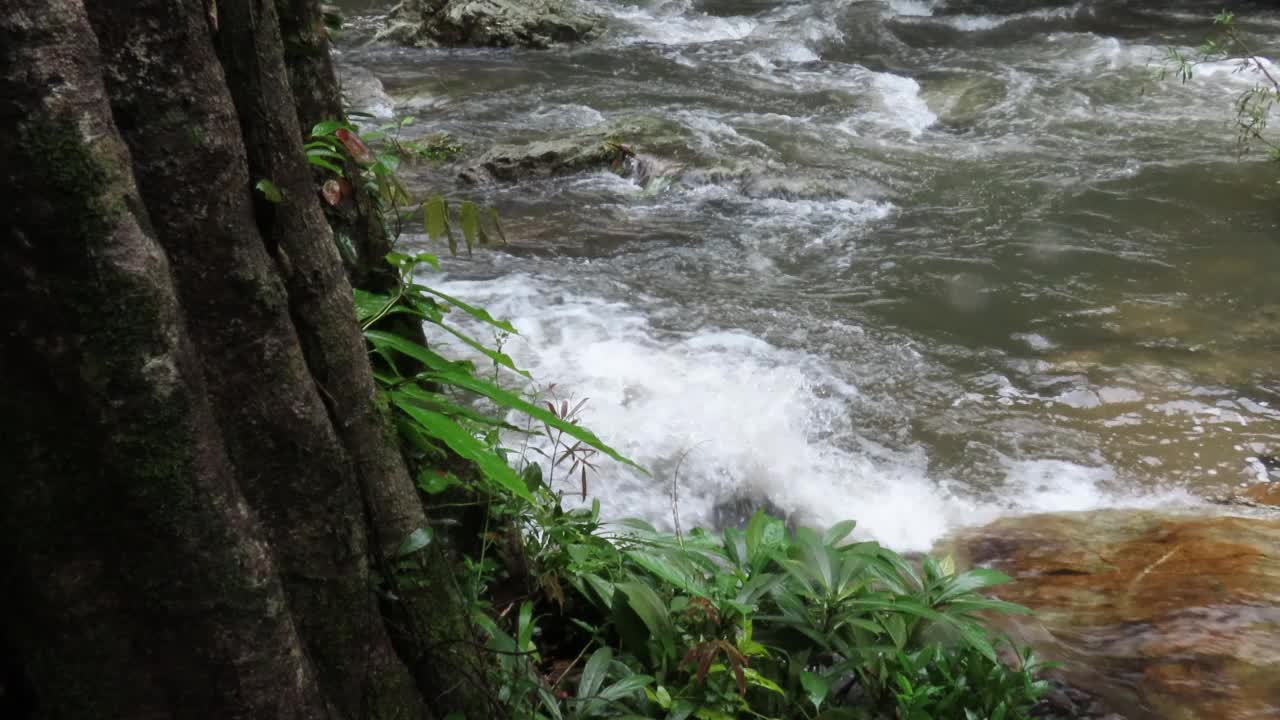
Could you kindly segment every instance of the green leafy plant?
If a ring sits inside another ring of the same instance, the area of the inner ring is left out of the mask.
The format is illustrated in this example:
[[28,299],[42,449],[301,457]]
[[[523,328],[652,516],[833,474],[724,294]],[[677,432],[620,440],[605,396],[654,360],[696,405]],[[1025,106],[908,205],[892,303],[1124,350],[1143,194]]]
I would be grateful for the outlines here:
[[1280,141],[1272,137],[1269,131],[1271,118],[1280,99],[1280,79],[1273,73],[1270,62],[1258,54],[1241,32],[1235,14],[1225,10],[1214,18],[1215,31],[1192,55],[1172,47],[1166,49],[1165,59],[1157,73],[1161,80],[1172,74],[1182,83],[1191,82],[1200,64],[1236,60],[1237,72],[1250,74],[1258,79],[1254,85],[1238,94],[1233,106],[1238,145],[1242,152],[1252,147],[1261,147],[1272,159],[1280,161]]

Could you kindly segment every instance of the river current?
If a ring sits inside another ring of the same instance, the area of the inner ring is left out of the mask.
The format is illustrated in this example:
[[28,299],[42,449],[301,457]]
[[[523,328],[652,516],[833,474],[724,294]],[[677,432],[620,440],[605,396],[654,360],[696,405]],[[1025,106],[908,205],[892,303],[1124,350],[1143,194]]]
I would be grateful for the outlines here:
[[[451,166],[415,170],[416,187],[497,207],[512,245],[451,260],[428,282],[511,320],[520,331],[503,348],[560,397],[589,398],[582,421],[653,475],[606,463],[588,484],[610,516],[638,516],[671,527],[675,481],[681,525],[720,526],[765,501],[802,523],[821,525],[852,517],[866,534],[905,550],[927,549],[947,531],[1009,513],[1143,506],[1196,507],[1266,473],[1257,458],[1280,452],[1280,169],[1255,156],[1237,157],[1230,120],[1233,100],[1258,79],[1227,62],[1202,65],[1186,84],[1155,76],[1169,46],[1189,51],[1211,31],[1209,4],[1190,2],[931,2],[927,0],[640,0],[631,3],[594,0],[610,27],[597,42],[547,51],[403,49],[364,43],[359,29],[377,18],[359,17],[338,62],[371,70],[387,92],[378,112],[415,116],[413,136],[448,131],[475,157],[495,143],[561,137],[603,123],[649,118],[661,121],[662,137],[623,137],[662,171],[642,182],[606,171],[514,185],[464,186]],[[1280,51],[1280,11],[1242,7],[1244,35],[1265,55]]]

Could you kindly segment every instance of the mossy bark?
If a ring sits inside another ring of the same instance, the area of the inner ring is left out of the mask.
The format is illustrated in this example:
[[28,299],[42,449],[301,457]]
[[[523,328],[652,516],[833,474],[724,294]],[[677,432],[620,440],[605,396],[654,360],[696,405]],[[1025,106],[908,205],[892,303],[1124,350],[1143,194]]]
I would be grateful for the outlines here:
[[[395,554],[403,538],[427,523],[412,482],[378,407],[363,340],[355,321],[350,289],[307,166],[275,5],[251,0],[91,3],[74,0],[6,0],[0,11],[0,158],[0,228],[0,368],[10,387],[0,398],[0,453],[15,471],[0,487],[0,582],[0,635],[33,693],[36,717],[423,718],[460,710],[472,718],[491,717],[480,682],[483,670],[445,555],[427,555],[428,598],[406,593],[385,602]],[[274,205],[252,189],[269,178],[285,195]]]
[[150,222],[129,171],[128,151],[116,132],[100,76],[97,46],[79,2],[8,2],[0,16],[0,116],[7,130],[0,137],[0,186],[7,199],[0,213],[5,238],[0,246],[0,366],[9,387],[0,396],[0,450],[11,473],[0,486],[0,530],[6,539],[0,557],[0,621],[11,650],[17,652],[39,718],[168,717],[190,708],[222,718],[324,718],[327,712],[293,625],[270,548],[242,493],[205,393],[205,382],[174,290],[166,257],[150,231]]

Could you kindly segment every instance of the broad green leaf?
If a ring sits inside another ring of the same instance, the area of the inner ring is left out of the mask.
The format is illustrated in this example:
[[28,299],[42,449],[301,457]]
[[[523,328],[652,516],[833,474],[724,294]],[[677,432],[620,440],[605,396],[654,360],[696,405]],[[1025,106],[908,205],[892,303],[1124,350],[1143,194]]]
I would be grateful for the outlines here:
[[440,440],[461,457],[473,461],[485,477],[508,490],[518,497],[533,503],[534,498],[523,482],[502,458],[447,416],[418,406],[399,397],[393,396],[395,404],[434,437]]
[[532,637],[534,629],[534,624],[532,618],[533,606],[531,601],[526,600],[521,605],[518,618],[518,647],[521,652],[529,652],[533,650],[533,646]]
[[314,156],[308,156],[308,160],[309,164],[328,170],[339,176],[344,176],[343,170],[339,166],[332,162],[323,158]]
[[702,582],[684,569],[679,567],[666,558],[642,551],[629,551],[625,554],[630,560],[640,566],[668,584],[672,585],[690,594],[699,595],[706,595],[706,588]]
[[495,229],[501,241],[504,246],[509,244],[504,232],[496,209],[490,207],[489,214]]
[[529,415],[535,420],[546,424],[605,453],[614,459],[647,474],[646,470],[607,445],[591,432],[578,425],[561,419],[554,414],[529,402],[517,395],[502,389],[493,384],[455,370],[437,370],[423,376],[425,380],[433,380],[471,391],[488,398],[502,406]]
[[437,326],[455,336],[465,344],[485,356],[498,365],[505,367],[527,378],[532,378],[530,373],[517,367],[511,357],[505,354],[487,347],[473,338],[448,324],[441,322],[436,322]]
[[725,528],[722,534],[723,540],[723,551],[725,558],[729,560],[735,568],[749,568],[745,535],[742,531],[735,528]]
[[394,298],[388,295],[368,292],[357,288],[354,292],[354,299],[358,323],[362,323],[382,313],[387,306],[394,302]]
[[834,590],[834,571],[831,554],[819,535],[809,528],[802,527],[797,529],[793,549],[796,553],[797,559],[804,567],[807,573],[819,581],[822,588],[828,591]]
[[346,128],[350,127],[347,122],[339,121],[326,121],[315,124],[311,131],[311,136],[316,137],[328,136],[333,134],[337,130],[341,128]]
[[615,592],[614,585],[595,574],[591,573],[585,573],[580,576],[585,583],[595,594],[600,602],[604,607],[608,607],[613,604]]
[[553,720],[563,720],[563,716],[560,710],[559,703],[551,693],[547,687],[540,685],[537,689],[538,696],[544,707],[550,715]]
[[423,346],[394,334],[378,330],[366,330],[365,337],[377,348],[389,348],[415,360],[433,371],[440,373],[469,373],[469,365],[463,362],[449,360]]
[[830,690],[830,682],[821,676],[811,672],[803,671],[800,675],[801,684],[804,689],[809,700],[819,711]]
[[668,656],[675,655],[675,632],[666,606],[652,588],[640,582],[623,582],[615,585],[615,605],[620,593],[628,606],[644,624],[653,639],[661,645]]
[[940,605],[957,598],[983,588],[1008,583],[1010,580],[1009,576],[994,570],[984,569],[974,569],[948,579],[941,592],[934,600],[934,605]]
[[624,518],[617,521],[617,524],[650,535],[656,535],[657,531],[655,527],[646,521],[636,518]]
[[387,392],[414,403],[449,416],[465,418],[474,422],[520,433],[521,429],[511,425],[504,420],[486,415],[473,409],[450,401],[446,396],[426,390],[413,384],[409,383]]
[[888,633],[895,646],[900,650],[905,647],[907,640],[907,629],[905,619],[899,614],[888,614],[882,618],[881,625]]
[[613,655],[612,650],[608,647],[603,647],[593,653],[584,666],[577,692],[577,698],[581,699],[595,696],[605,680]]
[[312,148],[308,148],[307,153],[308,157],[320,157],[338,161],[340,163],[345,161],[345,157],[341,154],[330,148],[322,145]]
[[478,206],[474,202],[466,201],[459,206],[459,222],[469,254],[477,244],[480,225],[480,219]]
[[633,694],[654,682],[654,678],[647,675],[636,674],[628,676],[609,686],[600,691],[599,695],[602,700],[613,702]]
[[450,305],[459,309],[476,319],[482,322],[512,334],[519,334],[515,327],[508,321],[495,319],[484,309],[470,305],[459,299],[430,287],[421,286],[421,289],[444,300]]
[[985,630],[981,627],[971,622],[957,620],[944,616],[945,623],[954,628],[967,644],[979,652],[994,664],[999,662],[995,650],[990,641]]
[[457,244],[452,232],[451,225],[449,221],[446,201],[441,195],[431,197],[423,203],[424,223],[425,229],[430,239],[434,242],[439,242],[446,239],[452,256],[457,254]]
[[785,696],[785,693],[780,686],[751,667],[742,667],[744,678],[751,685]]
[[847,520],[835,524],[828,529],[822,537],[822,542],[826,545],[835,545],[846,538],[854,529],[856,525],[855,521],[851,520]]

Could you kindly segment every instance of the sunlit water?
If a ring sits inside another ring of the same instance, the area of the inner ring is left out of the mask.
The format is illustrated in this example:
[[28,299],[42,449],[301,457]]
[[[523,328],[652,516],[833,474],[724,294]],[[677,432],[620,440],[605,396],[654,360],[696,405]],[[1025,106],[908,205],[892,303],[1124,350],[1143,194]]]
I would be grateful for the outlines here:
[[[644,185],[606,172],[526,184],[469,188],[455,182],[456,168],[418,169],[414,184],[498,207],[512,247],[449,261],[433,283],[512,320],[522,333],[504,348],[561,397],[589,398],[584,422],[653,472],[651,477],[607,463],[589,484],[610,515],[637,515],[670,527],[674,478],[682,526],[720,524],[764,500],[806,524],[856,517],[865,533],[904,549],[924,549],[948,529],[1011,512],[1192,504],[1258,477],[1251,457],[1280,450],[1280,185],[1280,169],[1257,159],[1237,160],[1229,119],[1232,100],[1257,79],[1224,62],[1204,67],[1186,85],[1153,77],[1167,46],[1196,46],[1211,27],[1202,2],[988,3],[1034,8],[1013,14],[966,12],[929,0],[598,1],[611,30],[597,43],[552,51],[416,50],[361,45],[357,29],[340,59],[380,76],[396,113],[417,118],[412,134],[449,131],[476,156],[494,143],[563,136],[598,123],[642,116],[666,120],[668,137],[623,139],[667,166],[666,181]],[[1280,12],[1250,8],[1247,35],[1263,53],[1280,49]]]

